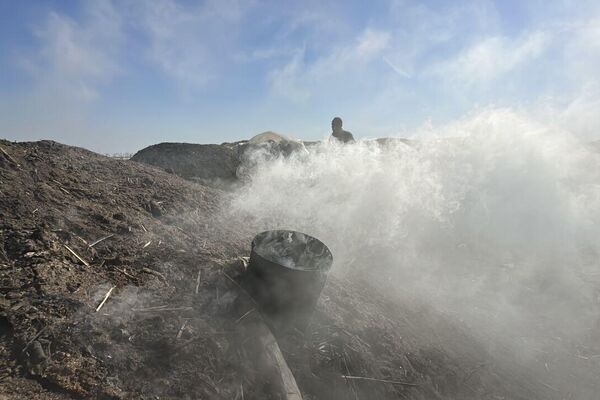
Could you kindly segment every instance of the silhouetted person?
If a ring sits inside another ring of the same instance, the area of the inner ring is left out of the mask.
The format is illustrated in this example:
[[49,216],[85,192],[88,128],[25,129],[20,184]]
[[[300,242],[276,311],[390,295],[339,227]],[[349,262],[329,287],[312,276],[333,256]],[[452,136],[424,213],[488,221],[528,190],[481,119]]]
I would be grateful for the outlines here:
[[353,135],[349,132],[342,129],[342,125],[343,123],[341,118],[335,117],[332,121],[332,137],[344,143],[354,143],[355,141]]

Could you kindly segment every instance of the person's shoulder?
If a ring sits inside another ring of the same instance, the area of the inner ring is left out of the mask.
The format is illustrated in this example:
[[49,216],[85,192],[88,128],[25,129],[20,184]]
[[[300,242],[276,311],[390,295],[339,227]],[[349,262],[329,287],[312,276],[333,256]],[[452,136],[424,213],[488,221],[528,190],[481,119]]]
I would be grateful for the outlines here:
[[347,131],[344,130],[343,133],[344,138],[348,140],[354,140],[354,138],[351,132]]

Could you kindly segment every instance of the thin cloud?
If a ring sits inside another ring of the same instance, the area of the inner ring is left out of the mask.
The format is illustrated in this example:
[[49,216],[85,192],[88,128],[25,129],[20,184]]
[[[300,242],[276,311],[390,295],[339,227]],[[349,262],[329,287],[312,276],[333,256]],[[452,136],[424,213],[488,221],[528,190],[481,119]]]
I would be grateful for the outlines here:
[[33,31],[38,45],[36,50],[22,57],[22,66],[32,75],[39,95],[59,96],[59,98],[70,97],[77,101],[84,100],[92,100],[98,96],[98,87],[114,78],[122,70],[119,60],[120,47],[124,39],[121,29],[121,19],[109,1],[93,2],[85,11],[86,18],[80,23],[60,13],[51,12],[43,25]]
[[169,78],[186,87],[202,87],[209,82],[219,78],[222,67],[230,60],[229,51],[233,47],[239,24],[244,15],[244,10],[239,1],[232,0],[223,2],[214,0],[198,5],[190,5],[171,0],[158,0],[153,2],[135,3],[136,7],[131,7],[132,13],[139,20],[138,27],[142,35],[146,36],[149,44],[145,51],[149,62],[154,65]]
[[549,34],[545,32],[535,32],[514,40],[503,36],[488,37],[463,50],[454,57],[433,65],[429,69],[429,73],[451,82],[459,82],[463,84],[471,85],[490,82],[516,69],[521,66],[534,60],[546,50],[550,42]]
[[383,61],[395,72],[399,75],[405,78],[411,78],[411,75],[393,63],[388,58],[384,56]]
[[311,62],[306,62],[304,58],[306,51],[305,47],[299,51],[284,65],[270,72],[270,92],[297,102],[303,102],[311,98],[313,90],[322,90],[325,85],[332,80],[340,81],[354,74],[367,73],[368,66],[373,60],[377,60],[389,46],[390,36],[388,32],[369,29],[364,29],[350,44],[342,45],[333,48],[327,53]]

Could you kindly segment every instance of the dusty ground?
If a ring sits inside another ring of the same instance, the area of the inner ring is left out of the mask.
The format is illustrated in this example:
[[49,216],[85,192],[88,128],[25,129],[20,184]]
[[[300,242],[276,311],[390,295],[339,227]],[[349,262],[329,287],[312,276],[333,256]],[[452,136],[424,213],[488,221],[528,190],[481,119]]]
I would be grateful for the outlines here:
[[[217,399],[276,399],[277,395],[256,366],[252,337],[244,337],[234,305],[241,289],[232,281],[241,273],[239,256],[247,256],[253,232],[243,221],[226,221],[217,217],[227,194],[133,161],[116,160],[53,142],[18,143],[0,142],[0,268],[0,399],[62,399],[85,398],[128,399],[182,398]],[[281,335],[279,342],[306,399],[546,399],[557,395],[541,384],[529,380],[516,369],[495,368],[489,356],[455,324],[414,305],[393,306],[356,276],[343,278],[330,276],[312,323],[305,333]],[[99,311],[95,310],[112,287],[111,295]],[[343,374],[369,379],[344,379]]]

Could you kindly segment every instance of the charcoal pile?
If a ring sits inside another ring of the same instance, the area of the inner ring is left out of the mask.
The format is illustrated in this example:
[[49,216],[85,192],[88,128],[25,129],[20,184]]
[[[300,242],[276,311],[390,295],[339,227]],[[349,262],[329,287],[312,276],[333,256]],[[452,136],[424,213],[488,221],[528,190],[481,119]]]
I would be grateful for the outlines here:
[[236,170],[239,163],[235,146],[208,144],[172,143],[160,143],[143,149],[134,154],[131,160],[155,166],[189,180],[214,187],[222,188],[226,187],[236,180]]
[[[282,394],[273,374],[258,368],[264,355],[256,351],[259,337],[253,328],[262,315],[240,285],[255,230],[243,221],[228,221],[221,211],[229,193],[191,182],[159,168],[133,161],[111,159],[86,150],[48,141],[21,143],[0,142],[0,399],[148,399],[152,398],[203,399],[280,399]],[[330,276],[317,305],[313,319],[305,331],[293,331],[277,337],[278,345],[297,383],[303,399],[551,399],[554,392],[528,381],[517,372],[494,369],[485,350],[477,345],[451,321],[433,316],[426,311],[394,306],[359,278]],[[219,163],[223,177],[231,177],[233,162],[224,148]],[[439,335],[452,337],[457,346],[445,349]]]

